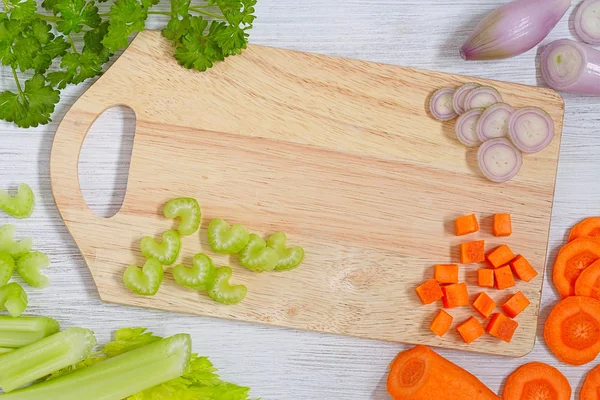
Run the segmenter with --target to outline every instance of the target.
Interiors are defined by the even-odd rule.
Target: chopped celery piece
[[[17,271],[26,283],[33,287],[42,288],[49,286],[50,282],[49,278],[42,274],[40,270],[49,266],[50,265],[50,261],[47,255],[41,252],[29,252],[17,260]]]
[[[181,246],[181,242],[179,233],[173,230],[168,230],[162,234],[162,243],[157,243],[152,237],[148,236],[142,238],[140,245],[141,252],[147,259],[154,258],[161,262],[164,265],[170,265],[174,263],[179,253]]]
[[[207,292],[212,299],[222,304],[232,305],[240,302],[246,297],[247,289],[245,285],[230,285],[229,281],[232,275],[232,268],[225,266],[219,268],[217,268],[215,280]]]
[[[257,272],[272,271],[276,266],[279,259],[278,253],[273,249],[267,246],[266,242],[262,238],[255,234],[250,234],[248,243],[241,251],[239,255],[241,264],[248,269]]]
[[[8,253],[0,251],[0,287],[5,286],[9,281],[12,277],[15,267],[15,262],[13,258]]]
[[[3,355],[0,364],[0,386],[5,392],[9,392],[45,376],[64,367],[78,362],[86,358],[96,344],[95,336],[91,330],[82,328],[70,328]],[[50,396],[45,399],[64,399],[64,396]]]
[[[22,183],[18,186],[18,190],[16,196],[10,196],[5,190],[0,190],[0,208],[8,214],[17,218],[26,218],[30,216],[33,211],[35,202],[35,197],[30,187],[26,183]]]
[[[178,334],[173,336],[124,353],[91,366],[79,369],[66,375],[25,388],[5,395],[5,400],[47,400],[51,399],[70,400],[121,400],[148,388],[161,384],[179,377],[187,370],[191,354],[191,340],[188,334]],[[2,361],[18,351],[17,350],[2,357]]]
[[[16,228],[13,224],[7,224],[0,227],[0,250],[9,254],[16,260],[22,256],[30,251],[33,244],[32,238],[25,238],[19,241],[14,241],[14,237]]]
[[[6,353],[10,352],[14,350],[14,348],[12,348],[0,347],[0,355],[2,355]]]
[[[228,223],[225,220],[217,218],[212,220],[209,224],[208,229],[208,241],[213,251],[224,254],[233,254],[238,253],[247,245],[249,238],[249,234],[247,228],[240,224],[236,224],[230,227]]]
[[[28,304],[28,298],[26,293],[22,287],[16,282],[12,282],[0,288],[0,311],[7,310],[11,317],[18,317],[24,312]]]
[[[24,316],[15,318],[4,316],[0,316],[0,347],[7,348],[18,348],[33,343],[42,339],[59,331],[59,323],[54,319],[46,317],[28,317]]]
[[[214,281],[216,274],[216,269],[211,259],[206,255],[202,253],[197,253],[193,259],[193,266],[188,268],[181,264],[174,267],[172,273],[175,280],[178,284],[198,290],[205,290],[209,288]]]
[[[163,267],[159,261],[153,258],[149,258],[146,262],[142,269],[133,265],[127,268],[123,276],[123,281],[128,289],[139,295],[152,296],[156,294],[164,278],[164,272]]]
[[[284,232],[277,232],[272,234],[268,240],[267,245],[275,250],[279,256],[279,260],[276,265],[275,270],[280,271],[285,271],[293,269],[300,265],[304,257],[304,249],[298,246],[294,246],[289,248],[286,247],[287,238]]]
[[[163,208],[164,217],[172,219],[179,218],[180,222],[178,228],[178,232],[183,236],[187,236],[191,235],[197,231],[200,225],[202,215],[200,207],[196,199],[190,198],[179,198],[168,201]]]

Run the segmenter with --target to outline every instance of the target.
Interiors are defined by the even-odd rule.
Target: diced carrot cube
[[[469,298],[468,291],[467,287],[465,283],[459,283],[442,287],[443,295],[443,303],[445,308],[449,308],[465,306],[469,306]]]
[[[473,307],[485,318],[489,317],[495,309],[496,305],[495,301],[489,297],[486,293],[482,292],[477,297],[473,303]]]
[[[514,295],[505,303],[502,305],[502,309],[509,317],[514,318],[529,306],[530,302],[526,296],[520,291]]]
[[[515,286],[515,281],[511,269],[509,265],[505,265],[505,266],[498,268],[494,270],[495,275],[496,287],[501,290],[511,287]]]
[[[465,235],[471,233],[477,232],[479,229],[479,225],[475,215],[471,214],[457,218],[455,222],[456,228],[456,235],[459,236]]]
[[[457,330],[463,339],[467,344],[470,344],[485,333],[484,329],[480,322],[473,317],[471,317],[456,327]]]
[[[484,287],[493,288],[494,286],[494,271],[493,269],[485,268],[482,268],[478,269],[478,284],[480,287]]]
[[[494,214],[493,230],[493,234],[498,237],[509,236],[512,234],[512,230],[511,215],[509,214]]]
[[[495,313],[491,318],[486,328],[486,331],[493,336],[506,342],[510,342],[518,326],[517,322],[499,313]]]
[[[453,320],[453,317],[444,310],[440,310],[432,322],[430,328],[432,332],[441,337],[449,330]]]
[[[447,284],[458,283],[458,276],[459,268],[457,264],[436,264],[434,267],[434,276],[437,282],[441,284]]]
[[[510,261],[510,265],[515,275],[520,279],[524,281],[529,282],[539,274],[522,255],[517,255],[514,259]]]
[[[484,250],[485,242],[482,240],[478,241],[468,242],[460,244],[460,248],[461,264],[467,264],[481,262],[485,261],[485,252]]]
[[[444,295],[440,286],[438,282],[434,279],[430,279],[415,289],[419,297],[424,304],[429,304],[441,299]]]
[[[511,249],[506,245],[501,245],[490,252],[486,257],[487,259],[492,265],[495,268],[502,266],[509,263],[515,256]]]

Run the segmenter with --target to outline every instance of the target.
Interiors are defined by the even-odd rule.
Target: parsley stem
[[[210,12],[195,8],[196,7],[189,7],[189,10],[199,13],[199,14],[211,17],[218,19],[224,19],[223,15],[221,15],[214,13]]]
[[[24,94],[19,80],[17,74],[16,68],[13,65],[12,67],[12,71],[14,79],[16,83],[17,89],[20,96],[24,96]]]
[[[72,48],[74,52],[77,52],[77,50],[73,39],[71,35],[69,33],[67,36],[71,45]]]
[[[160,15],[171,16],[171,13],[169,12],[150,11],[146,13],[149,15]]]
[[[46,21],[51,22],[55,22],[59,20],[59,17],[46,15],[38,13],[36,13],[35,16],[37,18]]]

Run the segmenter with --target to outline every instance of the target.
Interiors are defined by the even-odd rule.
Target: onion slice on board
[[[522,165],[522,153],[516,148],[515,148],[509,140],[505,138],[497,138],[485,142],[479,147],[477,155],[479,168],[486,177],[490,180],[498,183],[505,182],[513,178],[519,171]]]
[[[463,114],[466,110],[464,105],[467,94],[474,89],[480,87],[481,85],[476,83],[467,83],[463,85],[458,89],[456,91],[453,98],[453,108],[457,114]]]
[[[554,89],[574,93],[583,94],[600,95],[600,52],[588,45],[567,39],[560,39],[549,44],[545,47],[541,55],[541,64],[543,77],[547,84]]]
[[[575,25],[575,30],[580,39],[587,43],[594,45],[600,45],[600,0],[585,0],[580,5],[576,13],[574,27]]]
[[[486,108],[492,105],[503,101],[502,97],[498,91],[494,88],[489,86],[481,86],[470,91],[467,95],[465,99],[464,108],[467,111],[476,108]]]
[[[431,114],[437,119],[441,121],[447,121],[452,119],[456,117],[457,115],[453,107],[453,100],[455,89],[449,88],[443,88],[438,90],[432,95],[429,103]]]
[[[465,145],[471,147],[478,146],[482,141],[478,136],[476,132],[476,126],[479,119],[484,110],[477,108],[469,111],[461,115],[458,119],[456,123],[456,134],[459,141]]]
[[[528,153],[532,153],[539,152],[550,144],[554,136],[554,124],[552,118],[542,109],[535,107],[528,107],[520,109],[511,115],[509,122],[509,138],[516,147],[523,152]]]
[[[485,110],[478,120],[476,130],[477,134],[482,141],[486,141],[492,139],[502,137],[508,137],[508,122],[511,115],[516,111],[513,107],[505,103],[496,103]]]

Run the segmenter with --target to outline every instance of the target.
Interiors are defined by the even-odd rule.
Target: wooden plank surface
[[[533,349],[563,116],[563,100],[553,91],[507,83],[477,80],[481,83],[495,86],[513,107],[541,106],[553,117],[557,133],[552,145],[538,154],[527,156],[520,174],[513,181],[501,185],[490,182],[478,174],[475,149],[467,149],[454,138],[453,123],[442,124],[428,116],[426,104],[429,95],[439,87],[459,85],[473,78],[251,45],[245,53],[202,74],[180,68],[173,59],[170,44],[157,30],[140,33],[121,57],[68,111],[56,132],[51,158],[51,181],[57,206],[87,263],[104,301],[390,341],[417,343],[521,357]],[[250,292],[244,302],[235,306],[222,306],[194,291],[180,289],[169,277],[156,297],[140,297],[126,290],[120,278],[129,264],[143,265],[138,242],[144,235],[157,235],[173,225],[157,213],[165,202],[174,197],[196,197],[204,210],[204,228],[212,218],[221,217],[245,225],[265,238],[276,230],[286,231],[291,243],[302,244],[308,254],[301,268],[289,273],[256,274],[239,267],[236,257],[214,256],[217,265],[233,265],[235,281],[245,284]],[[434,263],[458,262],[457,244],[475,237],[456,238],[451,227],[456,216],[476,212],[482,221],[482,232],[476,237],[488,239],[488,250],[508,239],[492,238],[490,218],[496,212],[510,212],[515,219],[514,233],[508,241],[537,267],[541,276],[508,292],[488,291],[500,304],[519,289],[535,304],[519,317],[520,328],[511,344],[488,337],[466,346],[454,332],[441,340],[426,329],[438,307],[422,307],[413,289],[431,276]],[[111,219],[98,219],[88,208],[78,187],[78,153],[90,125],[106,108],[119,104],[130,106],[136,115],[136,130],[127,191],[122,209]],[[202,232],[184,240],[179,262],[188,262],[199,251],[211,253]],[[477,287],[476,266],[463,266],[460,277],[470,285],[471,295],[483,291]],[[470,308],[451,311],[459,324],[475,312]]]

